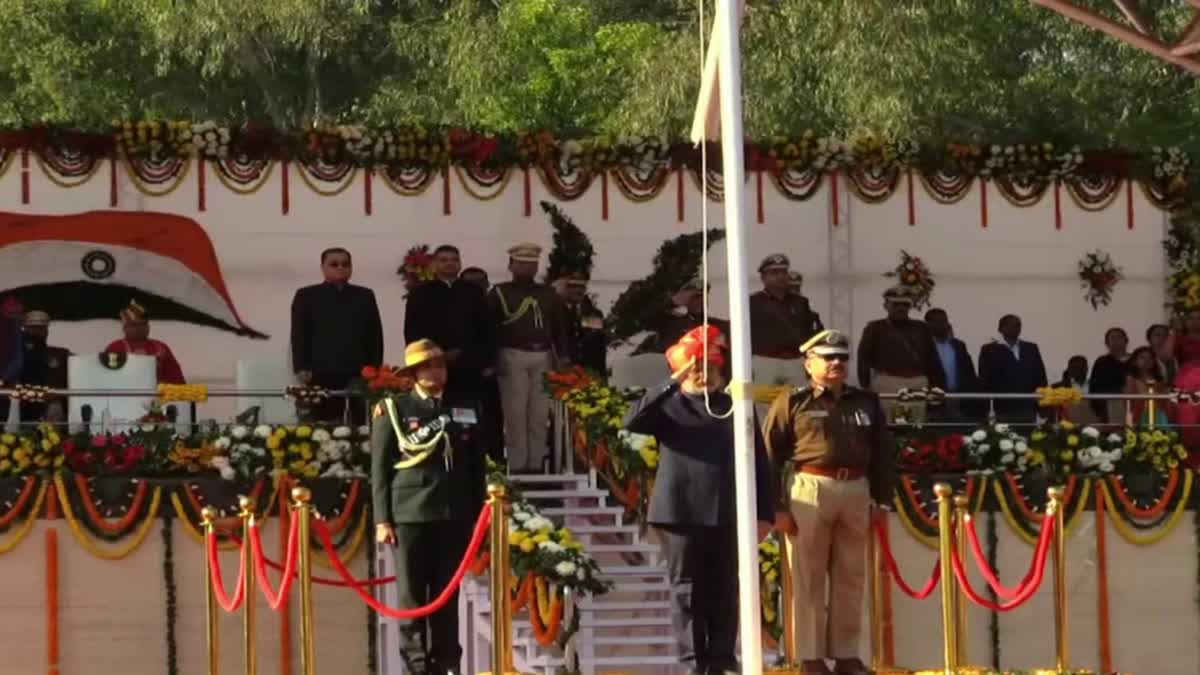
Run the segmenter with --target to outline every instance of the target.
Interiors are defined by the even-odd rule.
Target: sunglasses
[[[830,354],[828,355],[819,355],[823,360],[827,362],[836,362],[845,363],[849,361],[849,356],[844,354]]]

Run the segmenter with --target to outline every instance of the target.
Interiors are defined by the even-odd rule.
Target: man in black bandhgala
[[[436,278],[413,289],[407,297],[404,326],[405,341],[409,344],[425,339],[432,340],[445,351],[448,371],[448,393],[481,403],[481,426],[488,431],[487,451],[499,462],[503,456],[503,422],[497,397],[488,396],[495,388],[496,332],[484,291],[477,285],[460,278],[461,258],[459,250],[451,245],[441,245],[433,252],[433,264]]]
[[[322,252],[320,261],[324,282],[297,290],[292,303],[291,344],[293,369],[301,383],[334,390],[346,388],[351,380],[361,375],[363,366],[380,366],[383,356],[383,330],[376,298],[371,289],[349,283],[352,272],[351,254],[345,248],[330,248]],[[363,402],[355,399],[330,398],[308,410],[304,416],[312,421],[341,423],[345,418],[348,407],[350,421],[357,426],[365,423],[366,411]]]
[[[425,606],[443,592],[461,561],[485,496],[485,458],[479,445],[478,402],[450,393],[446,356],[436,343],[422,339],[405,347],[405,368],[415,381],[412,391],[384,398],[374,409],[371,436],[372,458],[371,479],[377,543],[393,545],[399,604],[406,609]],[[400,651],[408,674],[415,675],[455,675],[459,673],[462,650],[458,629],[457,594],[442,608],[425,619],[399,621]]]

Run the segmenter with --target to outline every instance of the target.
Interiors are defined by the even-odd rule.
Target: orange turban
[[[148,318],[146,310],[135,300],[131,300],[128,306],[120,311],[120,318],[123,323],[141,323],[147,321]]]
[[[706,360],[718,369],[724,368],[725,358],[722,350],[726,347],[725,338],[717,327],[705,324],[691,330],[664,353],[673,375],[677,375],[694,365]]]

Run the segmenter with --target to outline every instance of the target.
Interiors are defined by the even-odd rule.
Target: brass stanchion
[[[954,583],[955,592],[956,633],[957,639],[956,647],[957,655],[957,661],[960,667],[969,663],[968,650],[969,635],[968,618],[968,600],[965,593]],[[964,495],[958,495],[953,498],[955,510],[955,526],[957,550],[960,559],[966,561],[968,556],[967,545],[967,524],[970,518],[969,507],[969,498]]]
[[[885,630],[883,618],[883,586],[881,577],[883,573],[883,561],[875,527],[880,518],[885,517],[882,511],[872,505],[870,509],[868,539],[868,553],[869,569],[868,573],[869,593],[869,610],[871,653],[871,671],[879,672],[885,670]]]
[[[244,568],[243,581],[243,669],[244,675],[257,675],[257,655],[255,629],[255,611],[257,598],[255,596],[255,576],[250,542],[251,532],[255,517],[254,511],[255,501],[248,496],[239,496],[240,517],[242,521],[242,564]]]
[[[298,518],[298,550],[300,611],[300,658],[302,675],[315,675],[315,647],[314,642],[312,580],[310,534],[312,512],[311,491],[305,487],[294,487],[291,493],[295,511],[294,517]]]
[[[780,572],[781,588],[780,597],[781,605],[782,633],[781,645],[784,658],[784,665],[788,667],[799,665],[799,651],[797,640],[795,621],[794,595],[793,560],[795,552],[790,539],[786,534],[780,533]]]
[[[1066,546],[1064,489],[1060,487],[1052,487],[1047,490],[1049,500],[1046,517],[1054,519],[1054,540],[1052,545],[1054,574],[1054,601],[1056,664],[1058,671],[1064,672],[1068,671],[1069,653],[1066,578]]]
[[[501,485],[489,485],[487,489],[492,510],[491,533],[490,595],[492,616],[492,675],[516,675],[513,663],[511,605],[509,586],[511,565],[508,536],[508,503],[506,489]]]
[[[946,675],[954,675],[958,667],[958,649],[956,605],[956,584],[953,572],[952,561],[953,549],[952,536],[953,518],[951,498],[953,493],[952,487],[944,483],[936,483],[934,489],[938,506],[939,550],[941,579],[942,613],[944,650],[944,666]]]
[[[214,530],[214,522],[218,514],[216,509],[210,506],[202,508],[201,514],[204,530],[205,558],[205,631],[208,660],[207,675],[219,675],[220,668],[219,661],[219,637],[218,610],[212,578],[212,571],[211,561],[208,554],[209,548],[215,535]]]

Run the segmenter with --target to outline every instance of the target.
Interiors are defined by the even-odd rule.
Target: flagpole
[[[720,0],[716,17],[721,30],[717,30],[719,97],[729,300],[732,355],[732,380],[730,390],[733,399],[735,496],[738,551],[739,604],[742,675],[760,675],[762,671],[760,623],[754,425],[751,375],[750,336],[747,308],[749,293],[747,285],[744,189],[745,185],[744,146],[740,47],[740,2],[736,0]]]

